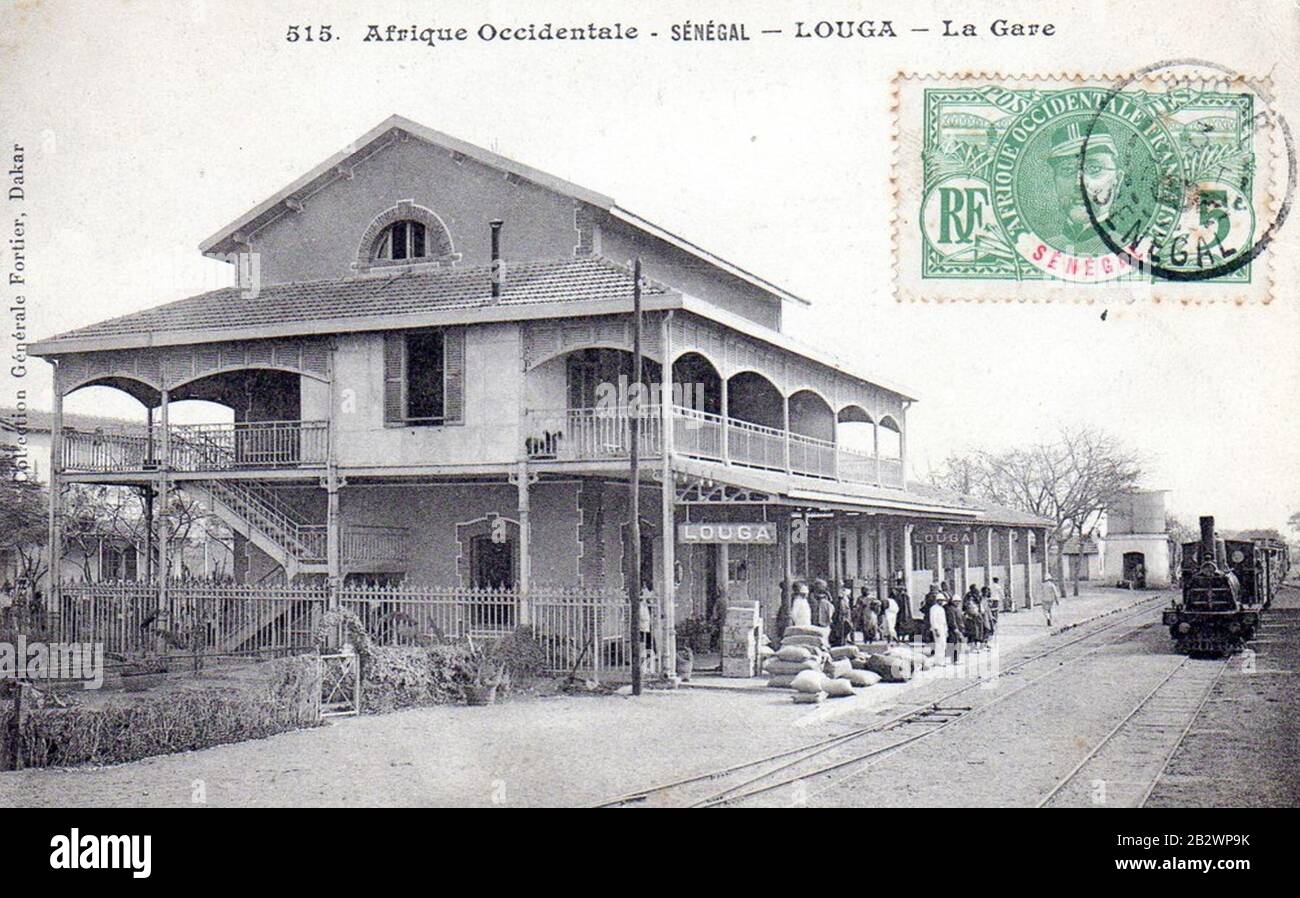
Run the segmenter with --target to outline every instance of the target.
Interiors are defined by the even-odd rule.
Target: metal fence
[[[292,585],[247,585],[184,580],[170,581],[164,591],[155,583],[65,583],[46,607],[25,609],[21,622],[11,613],[10,626],[50,641],[102,643],[105,653],[127,656],[288,654],[316,649],[320,619],[335,598],[326,584]],[[542,667],[547,673],[606,678],[629,675],[632,653],[631,608],[625,595],[580,589],[535,588],[526,595],[515,589],[482,589],[401,584],[392,586],[346,586],[337,593],[337,606],[355,613],[373,641],[382,646],[419,645],[446,638],[472,638],[481,642],[499,638],[528,625],[542,654]],[[656,670],[662,641],[657,599],[649,593],[642,597],[647,611],[637,625],[646,650],[645,670]]]

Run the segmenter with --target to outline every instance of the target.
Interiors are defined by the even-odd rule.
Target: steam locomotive
[[[1272,539],[1226,540],[1217,538],[1213,516],[1202,516],[1200,520],[1201,540],[1182,545],[1182,594],[1163,614],[1163,624],[1168,627],[1178,651],[1190,653],[1225,654],[1238,651],[1253,637],[1262,612],[1268,608],[1289,571],[1288,549],[1284,543]]]

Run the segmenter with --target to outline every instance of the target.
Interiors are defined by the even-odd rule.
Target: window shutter
[[[445,329],[444,336],[444,417],[446,424],[464,424],[465,346],[465,330],[462,326]]]
[[[389,332],[384,335],[384,421],[387,424],[404,422],[406,405],[404,393],[405,381],[405,334],[401,332]]]

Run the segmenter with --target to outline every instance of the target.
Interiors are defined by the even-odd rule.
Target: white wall
[[[519,432],[522,350],[519,327],[514,322],[467,327],[464,424],[435,427],[385,426],[383,419],[384,395],[383,336],[380,332],[340,336],[335,358],[337,451],[339,463],[346,466],[499,463],[516,461],[522,453]]]

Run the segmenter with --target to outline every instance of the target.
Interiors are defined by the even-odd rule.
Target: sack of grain
[[[784,644],[776,654],[781,661],[793,662],[806,661],[813,657],[813,653],[806,646],[791,644]]]
[[[764,670],[770,674],[795,675],[804,670],[820,670],[821,666],[816,660],[808,659],[797,662],[783,661],[778,658],[768,661],[764,666]]]
[[[848,659],[830,661],[828,675],[834,678],[843,676],[852,670],[852,661]]]
[[[795,625],[793,626],[788,626],[783,633],[783,645],[785,640],[792,636],[815,636],[820,638],[825,641],[829,641],[830,633],[830,628],[810,625],[802,626]]]
[[[912,666],[910,662],[897,656],[886,654],[872,654],[868,660],[867,669],[879,675],[882,679],[892,682],[902,682],[910,679],[912,672]]]
[[[796,674],[790,686],[797,691],[807,693],[822,692],[822,685],[825,678],[821,672],[816,670],[806,670]]]
[[[881,676],[875,673],[865,670],[853,669],[843,678],[848,681],[853,687],[866,687],[874,685],[881,681]]]
[[[859,652],[856,646],[838,646],[830,649],[830,654],[832,658],[836,660],[847,659],[851,659],[857,656]]]
[[[826,640],[820,637],[809,635],[799,635],[795,634],[784,638],[782,642],[782,647],[795,646],[805,647],[815,650],[826,648]]]
[[[827,697],[827,693],[820,691],[810,693],[796,692],[793,697],[794,703],[821,703]]]
[[[849,680],[836,678],[828,681],[825,685],[825,692],[830,697],[840,697],[851,696],[853,693],[853,686]]]
[[[792,675],[775,675],[769,679],[767,686],[771,688],[791,688],[793,682],[796,676]]]

